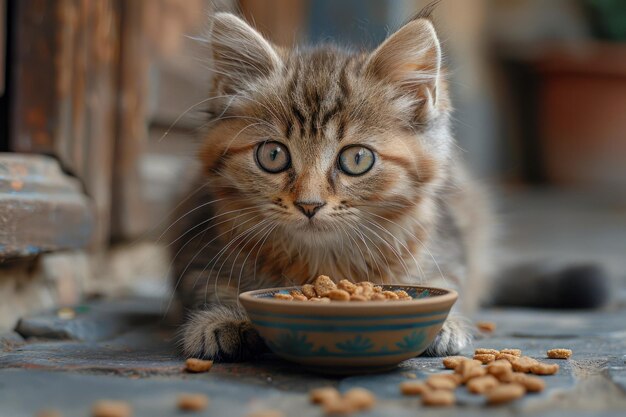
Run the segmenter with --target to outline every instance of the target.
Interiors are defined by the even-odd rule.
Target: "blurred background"
[[[12,327],[18,317],[33,310],[72,304],[84,297],[102,294],[166,294],[169,262],[163,251],[168,239],[160,235],[171,223],[167,215],[187,185],[204,119],[202,103],[210,84],[210,53],[204,40],[213,10],[227,10],[239,13],[279,46],[331,41],[371,49],[429,2],[417,0],[130,0],[0,0],[0,303],[0,329]],[[607,267],[618,286],[626,280],[626,1],[614,0],[443,0],[433,15],[444,46],[455,108],[454,125],[457,139],[474,174],[491,186],[499,215],[498,262],[541,259],[563,262],[594,261]]]

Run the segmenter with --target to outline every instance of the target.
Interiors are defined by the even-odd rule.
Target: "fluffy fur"
[[[262,341],[250,325],[237,303],[237,293],[252,289],[309,283],[321,274],[358,281],[422,284],[455,288],[461,293],[459,308],[469,310],[478,300],[470,288],[478,288],[486,236],[484,227],[486,214],[481,193],[467,176],[457,154],[450,128],[451,107],[442,65],[441,49],[434,27],[428,19],[419,18],[407,23],[371,53],[355,53],[328,45],[307,49],[283,49],[272,45],[243,21],[231,14],[217,14],[210,37],[214,67],[214,88],[210,103],[212,117],[200,154],[203,170],[191,195],[182,205],[176,224],[178,231],[174,252],[176,293],[190,315],[181,332],[185,355],[228,360],[243,360],[265,351]],[[460,316],[452,315],[428,351],[432,356],[457,353],[471,338]],[[376,161],[372,169],[360,177],[347,175],[337,167],[338,153],[348,145],[364,145],[375,152]],[[274,140],[289,148],[291,167],[275,175],[261,170],[254,156],[258,144]],[[324,204],[310,219],[295,206],[296,201]]]

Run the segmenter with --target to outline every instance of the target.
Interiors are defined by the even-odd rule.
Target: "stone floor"
[[[204,392],[212,399],[209,408],[198,416],[244,416],[253,411],[268,408],[282,409],[286,416],[320,416],[322,411],[307,403],[307,389],[331,384],[343,390],[358,386],[373,390],[380,400],[378,406],[363,416],[464,415],[624,415],[626,411],[626,306],[600,312],[574,313],[521,310],[486,310],[478,318],[497,322],[497,330],[487,338],[480,339],[463,353],[469,355],[474,347],[518,347],[531,357],[542,358],[549,347],[570,347],[576,352],[571,360],[559,362],[561,369],[557,375],[546,377],[548,389],[540,395],[531,395],[511,405],[503,407],[486,407],[481,398],[470,395],[463,389],[457,390],[459,405],[448,410],[423,409],[418,399],[401,397],[397,384],[413,374],[420,378],[442,370],[440,359],[418,358],[404,362],[396,371],[377,375],[334,377],[312,374],[270,355],[255,363],[216,364],[209,373],[193,375],[182,371],[182,359],[176,351],[173,328],[161,319],[161,302],[151,299],[127,299],[110,301],[100,300],[76,307],[77,318],[63,319],[53,312],[23,320],[18,329],[26,341],[17,333],[3,334],[0,355],[0,417],[32,417],[39,409],[60,409],[66,417],[88,416],[91,404],[101,398],[128,400],[132,405],[136,416],[156,417],[182,415],[175,407],[177,394],[187,392]]]
[[[566,416],[626,416],[626,298],[623,291],[626,263],[626,205],[615,199],[581,199],[576,196],[560,196],[560,204],[554,204],[554,195],[538,193],[532,196],[507,198],[502,206],[506,222],[513,225],[503,237],[511,259],[535,259],[596,260],[607,266],[616,283],[614,302],[602,311],[568,312],[510,309],[481,311],[477,318],[497,322],[497,330],[487,338],[479,339],[463,353],[469,355],[475,347],[519,347],[532,357],[542,358],[549,347],[570,347],[576,352],[571,360],[561,362],[561,372],[546,378],[548,390],[503,407],[486,407],[479,397],[471,396],[462,389],[457,393],[459,404],[451,409],[424,409],[416,398],[403,398],[398,391],[398,383],[414,374],[419,378],[441,370],[440,359],[418,358],[404,362],[393,372],[378,375],[334,377],[312,374],[270,355],[255,363],[233,364],[216,364],[210,373],[194,375],[185,373],[175,345],[174,328],[162,317],[163,302],[158,299],[138,298],[93,301],[74,308],[75,318],[63,318],[55,311],[24,319],[15,332],[0,333],[0,417],[32,417],[40,409],[58,409],[66,417],[89,416],[90,404],[99,399],[125,399],[133,405],[135,417],[182,416],[175,406],[177,394],[185,392],[203,392],[211,398],[211,404],[204,412],[190,415],[236,417],[267,408],[281,409],[290,417],[321,416],[321,411],[307,402],[307,391],[314,386],[333,385],[343,390],[356,386],[370,388],[379,398],[378,407],[362,416],[409,416],[422,415],[451,416]]]

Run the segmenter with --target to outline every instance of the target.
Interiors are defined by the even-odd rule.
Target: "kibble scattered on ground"
[[[559,348],[557,349],[551,349],[547,351],[547,357],[553,359],[568,359],[570,358],[572,354],[572,350],[568,349]]]
[[[132,417],[132,408],[130,404],[124,401],[104,400],[100,400],[95,403],[92,408],[92,417]]]
[[[197,411],[204,410],[209,404],[209,400],[207,396],[203,394],[199,393],[189,393],[187,394],[181,394],[178,396],[177,403],[179,409],[187,411]]]
[[[185,363],[185,369],[187,372],[196,373],[209,372],[213,365],[213,361],[209,360],[205,360],[193,358],[188,358]]]
[[[314,389],[309,392],[309,396],[310,402],[321,406],[326,415],[349,415],[356,412],[371,410],[375,405],[377,400],[374,394],[369,390],[362,388],[353,388],[347,391],[342,395],[339,391],[332,387],[323,387]]]
[[[424,381],[411,380],[402,382],[399,386],[400,392],[407,396],[421,396],[423,406],[450,406],[456,403],[454,392],[459,385],[465,384],[470,393],[478,395],[484,395],[487,404],[492,405],[504,404],[518,399],[529,393],[544,391],[546,383],[542,378],[528,374],[543,375],[551,375],[559,371],[559,365],[552,363],[543,363],[536,359],[522,355],[521,349],[503,349],[501,350],[481,348],[475,350],[473,358],[458,356],[445,357],[442,361],[444,368],[454,371],[451,373],[443,373],[431,375]],[[569,349],[553,349],[547,352],[549,357],[568,359],[572,353]]]

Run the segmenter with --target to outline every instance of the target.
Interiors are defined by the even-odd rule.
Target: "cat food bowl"
[[[239,299],[249,316],[252,323],[273,352],[284,359],[301,364],[318,372],[346,374],[355,373],[380,372],[394,368],[402,361],[420,355],[433,340],[441,328],[458,296],[455,291],[437,288],[401,285],[382,285],[383,289],[391,291],[404,290],[413,298],[405,301],[381,301],[316,303],[307,301],[287,301],[274,298],[275,293],[286,293],[299,287],[285,287],[251,291],[240,294]]]

